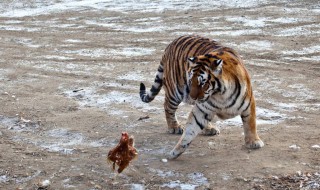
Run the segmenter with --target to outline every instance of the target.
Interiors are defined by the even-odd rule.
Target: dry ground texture
[[[320,189],[320,120],[319,116],[320,108],[320,4],[318,0],[273,0],[181,1],[121,0],[117,1],[101,0],[30,0],[14,1],[4,0],[0,4],[0,189],[161,189]],[[180,136],[167,134],[163,107],[163,90],[151,104],[141,103],[138,93],[139,83],[143,80],[150,88],[163,51],[172,40],[184,34],[195,34],[209,37],[235,49],[240,53],[250,73],[257,102],[257,115],[258,131],[265,144],[263,149],[250,151],[244,147],[243,132],[240,118],[215,122],[221,131],[221,135],[209,137],[199,135],[186,152],[175,161],[161,162],[165,154],[173,148]],[[115,174],[106,160],[107,153],[118,141],[123,130],[135,136],[139,157],[124,172],[114,179]],[[178,119],[184,124],[191,107],[183,104],[178,111]]]

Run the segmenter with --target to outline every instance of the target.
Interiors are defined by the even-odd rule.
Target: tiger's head
[[[207,54],[188,58],[187,82],[187,87],[189,92],[189,96],[192,100],[196,100],[200,102],[204,102],[213,94],[221,90],[221,84],[218,79],[220,79],[222,75],[223,70],[224,58],[223,54],[224,54],[223,50],[218,51],[214,51]]]

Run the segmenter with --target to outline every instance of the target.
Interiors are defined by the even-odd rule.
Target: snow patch
[[[138,56],[152,55],[155,50],[154,48],[150,48],[132,47],[127,47],[119,49],[114,49],[108,50],[108,54],[115,55],[119,55],[127,57]]]
[[[243,24],[245,26],[253,27],[254,28],[258,28],[266,26],[267,24],[264,23],[268,20],[268,19],[264,17],[260,18],[256,18],[240,17],[227,17],[226,20],[230,22],[237,22]]]
[[[251,41],[247,41],[241,44],[240,45],[241,48],[255,50],[261,51],[272,50],[272,46],[273,46],[271,42],[269,41],[264,40],[264,41],[253,40]]]
[[[0,183],[4,183],[9,181],[10,180],[6,175],[2,175],[1,177],[0,175]]]
[[[131,190],[144,190],[145,189],[144,186],[145,185],[139,184],[131,184]]]
[[[106,92],[106,94],[100,95],[102,94],[98,94],[96,89],[94,88],[87,88],[85,89],[77,92],[69,91],[64,92],[65,95],[79,101],[80,106],[85,107],[95,107],[99,108],[108,112],[113,111],[111,110],[109,105],[114,104],[125,104],[131,106],[132,108],[139,109],[145,112],[150,112],[160,110],[160,108],[151,106],[142,102],[138,94],[126,93],[128,92],[114,91]]]
[[[125,74],[121,76],[118,76],[117,79],[121,79],[135,81],[145,81],[146,79],[142,74],[138,73],[137,72],[137,71],[133,72],[130,72]]]
[[[257,125],[268,125],[268,124],[272,125],[277,124],[285,120],[288,116],[284,114],[279,113],[275,111],[267,109],[257,107],[256,110],[257,119],[256,121]],[[225,120],[220,120],[215,123],[222,126],[242,126],[242,120],[240,116],[237,116],[231,119]]]
[[[230,36],[234,36],[251,35],[258,35],[263,33],[264,32],[260,29],[249,29],[247,30],[230,30],[220,31],[216,31],[210,32],[210,35],[217,36],[225,35]]]
[[[2,5],[2,8],[7,11],[0,14],[0,16],[5,17],[15,17],[36,16],[75,10],[81,11],[89,8],[93,9],[102,10],[115,11],[125,13],[134,11],[135,12],[155,12],[160,13],[169,10],[173,10],[179,12],[196,9],[199,10],[211,10],[218,9],[222,7],[231,8],[239,8],[243,7],[248,8],[257,6],[261,4],[267,4],[267,2],[252,0],[229,0],[227,4],[226,2],[221,0],[217,1],[208,1],[204,3],[200,1],[185,1],[181,7],[181,2],[177,1],[154,1],[148,0],[136,1],[120,0],[116,1],[94,0],[62,0],[55,3],[44,1],[38,1],[28,6],[23,5],[25,4],[15,2],[8,4]]]
[[[273,35],[277,36],[312,36],[320,34],[320,25],[318,24],[312,24],[311,25],[299,26],[280,30]]]
[[[308,54],[319,53],[320,51],[320,46],[318,45],[314,45],[316,46],[311,46],[307,48],[304,48],[300,50],[294,50],[286,51],[282,51],[283,54],[288,55],[304,55]]]
[[[172,181],[168,183],[162,185],[161,187],[167,187],[172,189],[176,189],[178,188],[182,190],[195,190],[198,185],[189,184],[185,183],[181,183],[180,180],[175,180],[177,181]]]
[[[36,28],[36,27],[31,28],[20,26],[0,25],[0,30],[11,31],[20,31],[33,32],[40,31],[40,28]]]

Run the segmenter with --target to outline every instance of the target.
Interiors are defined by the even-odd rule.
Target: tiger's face
[[[196,100],[200,102],[205,102],[212,94],[218,90],[220,84],[216,84],[216,78],[220,76],[222,72],[222,67],[223,61],[216,56],[212,56],[210,53],[205,55],[189,58],[188,59],[187,83],[189,91],[189,96],[192,100]]]

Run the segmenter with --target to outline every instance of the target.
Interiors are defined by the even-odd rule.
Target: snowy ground
[[[0,3],[0,150],[0,189],[36,189],[49,182],[49,189],[237,189],[272,188],[267,178],[300,172],[320,172],[319,114],[320,110],[319,88],[320,68],[320,3],[315,0],[304,2],[296,0],[267,1],[249,0],[213,1],[133,1],[83,0],[11,1],[5,0]],[[257,121],[259,133],[266,145],[262,150],[248,151],[244,146],[240,117],[224,121],[215,121],[222,133],[216,137],[199,136],[184,155],[175,161],[163,162],[164,154],[171,150],[180,137],[167,134],[163,110],[163,92],[150,104],[143,104],[138,96],[139,83],[143,81],[150,86],[165,46],[179,36],[186,34],[196,34],[209,37],[235,49],[241,54],[251,75],[257,103]],[[123,130],[135,136],[139,157],[133,164],[113,181],[114,174],[105,159],[110,148],[116,145]],[[184,124],[192,106],[182,105],[178,112],[179,120]],[[312,190],[319,181],[302,186]],[[140,120],[146,116],[150,118]]]

